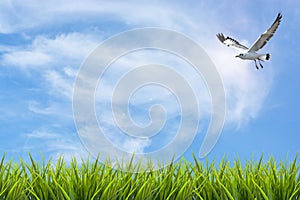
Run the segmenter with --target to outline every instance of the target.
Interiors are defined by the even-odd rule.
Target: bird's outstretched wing
[[[253,52],[257,51],[265,46],[265,45],[270,39],[274,34],[278,27],[281,21],[282,17],[281,13],[278,13],[277,17],[274,22],[269,29],[264,32],[255,42],[251,47],[250,46],[249,52]]]
[[[216,35],[221,42],[225,45],[229,47],[232,47],[240,51],[242,50],[244,51],[249,49],[245,46],[241,44],[236,40],[227,36],[226,39],[222,33],[219,33]]]

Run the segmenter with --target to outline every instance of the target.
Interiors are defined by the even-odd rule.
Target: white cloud
[[[129,139],[131,140],[126,140],[119,143],[122,144],[122,148],[128,151],[129,152],[134,153],[132,152],[138,153],[142,153],[144,152],[144,148],[149,146],[151,144],[151,140],[147,140],[143,142],[139,141],[135,139]]]
[[[107,27],[103,31],[111,32],[114,27],[110,27],[112,21],[120,22],[128,27],[157,26],[176,30],[188,35],[198,42],[208,53],[217,67],[225,86],[227,101],[227,122],[239,127],[250,119],[256,117],[262,108],[272,82],[272,71],[267,69],[263,71],[256,71],[252,63],[234,58],[235,53],[219,43],[215,36],[218,31],[235,32],[237,28],[248,26],[252,20],[241,11],[232,15],[239,18],[230,17],[234,25],[216,20],[229,14],[218,12],[219,18],[215,18],[204,2],[200,12],[190,8],[155,2],[151,3],[105,2],[100,3],[90,0],[85,2],[79,1],[46,1],[41,4],[36,0],[24,1],[16,0],[2,2],[7,12],[1,14],[5,17],[0,19],[0,32],[15,32],[50,26],[54,26],[58,24],[84,23],[79,26],[96,26],[102,23]],[[33,69],[40,69],[41,76],[45,78],[45,83],[47,90],[52,96],[64,98],[71,100],[75,76],[80,65],[84,59],[99,43],[104,37],[90,33],[71,32],[62,34],[58,34],[53,38],[44,35],[36,36],[31,45],[8,51],[1,57],[4,64]],[[151,143],[138,143],[130,141],[120,141],[125,143],[125,148],[131,148],[141,150]],[[196,86],[200,96],[205,96],[202,102],[206,108],[211,109],[207,105],[209,101],[201,88]],[[37,112],[52,112],[50,107],[42,111],[36,106],[31,106],[31,110]],[[221,4],[216,6],[215,12],[223,10],[228,4]],[[193,84],[197,84],[197,77],[186,75]],[[112,88],[108,87],[101,91],[104,96],[109,93]],[[135,58],[136,63],[148,61],[143,57]],[[156,60],[170,62],[165,57]],[[159,98],[168,102],[162,94]],[[123,68],[115,71],[115,75],[120,72]],[[242,36],[242,41],[249,36]],[[9,16],[11,20],[5,21]],[[182,69],[182,75],[186,71]],[[123,65],[127,63],[124,59]]]
[[[22,150],[23,153],[31,152],[31,154],[38,154],[36,155],[32,155],[40,157],[41,150],[43,155],[47,159],[51,158],[55,161],[62,155],[66,161],[71,161],[71,158],[75,156],[79,158],[87,157],[88,154],[80,142],[79,138],[74,135],[70,132],[64,130],[64,128],[57,125],[47,125],[49,126],[39,128],[32,132],[24,135],[26,140]]]
[[[44,36],[39,36],[34,40],[32,44],[32,48],[42,52],[46,52],[49,54],[55,55],[57,59],[75,59],[80,61],[92,51],[96,46],[100,42],[101,36],[93,34],[95,33],[89,34],[90,33],[85,34],[85,33],[72,32],[70,33],[57,35],[55,38],[51,38]]]
[[[76,77],[77,73],[77,70],[73,69],[70,67],[67,67],[63,68],[63,70],[64,74],[68,76],[69,77]]]
[[[142,9],[147,5],[111,2],[104,4],[97,4],[93,1],[89,1],[84,3],[77,1],[70,3],[69,1],[59,4],[52,2],[47,4],[43,10],[44,14],[40,23],[44,25],[46,20],[55,21],[54,13],[61,13],[57,16],[67,16],[76,13],[80,16],[87,16],[88,12],[100,16],[110,16],[114,15],[119,16],[118,20],[128,24],[162,26],[160,27],[172,28],[192,36],[197,41],[205,48],[218,67],[226,89],[228,102],[228,117],[229,121],[239,124],[257,116],[270,87],[271,79],[257,75],[257,71],[253,70],[252,63],[246,62],[242,62],[234,58],[235,53],[218,43],[214,31],[228,30],[228,24],[215,24],[219,21],[215,18],[199,22],[199,18],[205,16],[205,11],[199,14],[194,12],[186,13],[186,9],[180,9],[177,5],[167,7],[167,4],[147,3],[148,9]],[[77,68],[80,61],[95,47],[96,43],[100,41],[95,35],[86,35],[78,33],[60,34],[54,39],[43,37],[37,37],[32,44],[32,53],[37,52],[51,58],[60,62],[77,60]],[[66,96],[71,96],[71,89],[73,85],[63,80],[67,78],[63,74],[56,71],[48,71],[45,78],[52,84],[52,89],[55,88]],[[39,12],[31,12],[37,10],[41,6],[33,0],[31,4],[26,4],[19,2],[18,6],[14,3],[16,8],[30,13],[34,16],[39,14]],[[50,61],[42,57],[38,60],[38,56],[28,56],[29,61],[26,63],[42,64]],[[246,26],[244,22],[249,20],[249,16],[244,16],[239,11],[239,17],[234,22],[243,27]],[[16,56],[8,54],[6,61],[21,63],[18,59],[13,61]],[[215,9],[222,10],[224,5],[220,5]],[[206,8],[210,6],[204,4],[199,7]],[[73,20],[67,17],[62,19],[68,21]],[[155,20],[154,15],[159,17],[159,21]],[[209,29],[206,27],[209,23]],[[21,52],[13,52],[16,54]],[[89,18],[94,18],[94,15]]]
[[[46,74],[42,75],[44,76],[46,81],[50,84],[50,88],[49,86],[47,93],[48,92],[54,96],[61,96],[61,95],[66,98],[71,99],[73,90],[73,79],[68,79],[68,77],[64,76],[65,75],[54,70],[50,70],[44,73]]]
[[[9,0],[4,0],[0,2],[0,33],[7,33],[15,31],[13,29],[13,25],[16,21],[15,14],[16,16],[16,12],[13,6],[11,1]],[[7,17],[10,16],[12,17]]]
[[[47,104],[39,102],[38,100],[33,100],[35,101],[29,101],[28,104],[28,111],[29,111],[35,115],[43,115],[48,117],[48,118],[52,117],[58,119],[56,120],[60,119],[64,120],[66,122],[70,121],[71,122],[73,121],[73,117],[71,109],[71,106],[69,101],[65,102],[55,101],[51,101]]]
[[[37,0],[30,0],[25,2],[20,0],[8,0],[2,3],[2,9],[1,9],[3,17],[0,21],[2,25],[2,32],[12,32],[46,26],[52,25],[63,24],[66,22],[75,21],[81,22],[82,19],[94,22],[107,20],[107,14],[114,20],[124,22],[129,25],[133,25],[146,23],[151,26],[151,25],[155,26],[158,21],[154,20],[153,15],[159,19],[159,23],[170,24],[178,24],[171,18],[168,17],[171,15],[179,18],[184,16],[180,16],[180,12],[175,15],[176,10],[171,9],[169,5],[163,3],[151,2],[129,2],[117,1],[101,2],[94,0],[83,1],[77,0],[74,1],[68,0],[62,2],[57,0],[41,2]],[[11,20],[4,20],[6,18]]]
[[[42,35],[38,36],[33,40],[31,45],[24,46],[20,46],[16,48],[8,47],[4,48],[7,52],[4,53],[2,57],[2,62],[6,65],[10,66],[10,65],[18,67],[37,67],[46,68],[44,67],[53,68],[61,68],[61,65],[74,65],[74,60],[76,66],[71,66],[78,69],[78,67],[82,61],[96,46],[100,41],[100,36],[92,34],[79,33],[75,32],[73,32],[66,34],[58,34],[55,38],[51,38]]]
[[[3,62],[3,65],[14,66],[19,67],[23,67],[23,68],[28,66],[39,67],[49,64],[51,57],[42,52],[36,51],[24,51],[20,50],[22,51],[17,51],[4,54],[2,58]]]
[[[90,34],[73,32],[66,34],[59,34],[54,38],[50,38],[46,36],[38,36],[33,40],[31,45],[3,48],[7,50],[2,56],[0,65],[9,67],[12,66],[20,68],[26,72],[33,70],[39,73],[43,77],[45,82],[41,83],[45,86],[48,92],[55,96],[62,96],[71,100],[73,89],[73,85],[77,72],[79,69],[81,64],[87,55],[99,44],[100,38],[101,37],[92,33]]]
[[[46,107],[41,107],[38,102],[34,101],[30,101],[32,102],[29,102],[28,109],[30,111],[37,114],[48,115],[56,113],[58,111],[57,107],[53,106],[54,105],[44,108]]]
[[[264,101],[267,96],[271,86],[272,81],[273,73],[271,69],[266,69],[258,71],[255,68],[254,62],[240,60],[233,58],[238,52],[232,51],[224,46],[216,47],[212,44],[207,50],[211,56],[217,67],[222,77],[225,88],[226,93],[227,105],[227,122],[235,124],[239,127],[247,122],[252,119],[256,118],[262,108]],[[268,63],[266,63],[264,68],[268,68]]]

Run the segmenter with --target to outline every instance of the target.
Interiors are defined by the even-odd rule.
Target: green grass
[[[281,162],[277,163],[272,157],[263,162],[263,157],[257,161],[247,161],[243,166],[238,159],[233,163],[229,163],[225,158],[217,165],[211,163],[198,161],[194,156],[195,162],[190,163],[183,159],[175,164],[172,164],[159,170],[140,173],[125,172],[112,169],[109,164],[105,165],[95,161],[82,161],[80,166],[74,157],[71,163],[67,164],[62,157],[54,164],[50,161],[38,164],[29,154],[30,162],[27,163],[21,160],[18,162],[9,161],[5,162],[5,154],[0,161],[0,199],[77,199],[79,200],[90,199],[179,199],[266,199],[276,200],[291,199],[300,199],[300,183],[299,170],[300,166],[297,162],[297,157],[291,162]]]

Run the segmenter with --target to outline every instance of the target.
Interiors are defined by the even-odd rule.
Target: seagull
[[[262,49],[274,34],[278,27],[281,21],[282,17],[281,13],[278,13],[278,14],[275,20],[269,29],[268,29],[262,34],[260,36],[254,43],[250,48],[247,47],[241,44],[236,40],[232,38],[227,36],[226,39],[222,33],[219,33],[216,35],[221,42],[225,45],[229,47],[233,47],[241,52],[240,54],[235,56],[241,59],[246,60],[254,60],[256,68],[259,69],[256,62],[257,60],[261,68],[263,68],[263,66],[260,61],[265,61],[270,59],[270,53],[262,54],[257,53],[258,50]]]

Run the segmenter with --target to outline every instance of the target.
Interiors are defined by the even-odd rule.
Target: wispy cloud
[[[20,67],[25,67],[30,66],[34,67],[43,66],[49,63],[51,59],[49,56],[42,52],[36,51],[24,51],[20,50],[22,51],[17,51],[4,54],[2,58],[3,64],[4,65]]]
[[[8,46],[2,46],[6,51],[2,56],[2,61],[5,65],[9,66],[22,67],[38,67],[42,68],[41,71],[46,68],[54,68],[58,69],[62,68],[67,67],[66,65],[78,68],[83,59],[94,49],[101,40],[101,36],[93,34],[80,33],[76,32],[72,32],[64,34],[59,34],[52,38],[47,36],[41,35],[37,35],[33,40],[31,44],[27,45],[22,45],[14,47]]]
[[[97,4],[93,1],[89,1],[84,4],[76,1],[71,3],[66,2],[58,6],[54,3],[47,3],[49,5],[45,11],[45,20],[56,20],[53,14],[57,12],[68,15],[69,11],[81,13],[79,15],[85,15],[91,11],[98,14],[107,15],[119,15],[118,19],[124,23],[132,23],[145,26],[156,25],[171,28],[172,27],[189,35],[193,35],[194,39],[205,44],[205,48],[219,69],[226,88],[228,102],[231,102],[228,106],[229,112],[228,118],[233,122],[240,122],[256,116],[260,109],[270,85],[270,78],[259,76],[249,67],[254,63],[240,62],[234,59],[234,53],[219,44],[214,36],[217,26],[220,31],[224,30],[228,30],[228,24],[219,24],[220,22],[207,19],[205,24],[199,21],[197,14],[192,12],[187,15],[184,9],[172,6],[168,7],[163,4],[156,8],[157,3],[153,3],[149,4],[148,12],[141,8],[145,6],[140,4],[118,6],[114,3],[109,3],[101,5]],[[24,50],[8,53],[3,56],[5,63],[13,65],[22,66],[32,65],[37,66],[43,66],[50,62],[56,62],[59,67],[67,67],[63,63],[73,63],[74,59],[78,61],[75,63],[77,70],[80,63],[83,59],[96,45],[100,41],[100,37],[93,35],[88,35],[77,33],[59,34],[53,39],[42,36],[38,36],[33,42],[31,47],[25,51]],[[62,73],[50,69],[45,75],[50,84],[59,91],[67,91],[69,92],[60,92],[70,97],[72,90],[72,84],[67,84]],[[17,7],[25,12],[30,12],[30,15],[39,15],[32,11],[38,9],[39,4],[34,4],[35,0],[30,4],[19,3]],[[161,16],[159,22],[153,18],[153,12],[157,12],[157,16]],[[248,20],[249,16],[243,16],[241,12],[238,19]],[[209,34],[209,41],[199,34],[204,29],[205,37]],[[206,26],[208,22],[212,31],[209,31]],[[200,16],[206,14],[204,10]],[[67,18],[66,21],[72,21],[72,19]],[[38,5],[35,7],[28,5]],[[238,20],[233,22],[239,23]]]
[[[237,32],[235,36],[240,36],[241,32],[235,27],[246,27],[252,20],[249,13],[240,11],[238,13],[232,12],[232,16],[221,11],[235,5],[218,4],[212,14],[209,3],[198,3],[195,7],[162,3],[157,1],[145,3],[111,2],[101,3],[92,0],[86,1],[48,1],[41,3],[36,0],[23,1],[19,0],[8,0],[0,2],[0,33],[18,33],[34,31],[36,35],[32,35],[32,43],[13,47],[1,46],[3,53],[1,57],[2,65],[25,69],[29,71],[34,70],[43,78],[42,83],[45,93],[50,96],[50,101],[56,101],[65,105],[66,101],[71,104],[74,81],[81,64],[93,49],[112,32],[118,32],[125,29],[113,26],[115,22],[127,28],[134,28],[148,26],[154,26],[172,29],[184,33],[199,43],[208,53],[217,67],[222,78],[225,87],[227,100],[227,123],[239,127],[252,118],[258,116],[264,104],[265,99],[270,89],[272,81],[272,71],[267,69],[269,77],[265,74],[261,74],[254,69],[253,63],[243,62],[234,58],[235,53],[219,43],[214,35],[218,32],[225,31],[229,33]],[[39,103],[38,99],[29,105],[28,109],[38,114],[51,114],[62,115],[65,110],[59,110],[60,106]],[[210,109],[209,105],[210,100],[205,92],[205,85],[202,80],[200,84],[194,88],[201,100],[200,104],[205,107],[204,111],[206,115]],[[119,142],[125,148],[142,152],[152,141],[141,142],[128,140]],[[192,83],[197,85],[199,77],[194,77],[189,70],[177,68]],[[107,87],[102,88],[101,93],[105,104],[108,99],[108,95],[113,87],[107,84]],[[168,94],[161,94],[158,99],[176,110],[173,103],[169,103]],[[148,62],[149,57],[131,56],[135,64]],[[119,67],[128,64],[128,60],[124,59],[112,74],[116,75],[127,67]],[[165,56],[157,55],[156,61],[174,64]],[[47,145],[50,149],[56,147],[61,149],[46,135],[44,139],[52,141]],[[51,27],[60,27],[69,27],[57,32],[51,32]],[[52,34],[39,33],[43,28],[47,28]],[[109,116],[103,116],[109,123],[113,123]],[[105,81],[113,82],[114,78],[109,76]],[[76,24],[76,31],[72,31],[71,24]],[[30,135],[31,139],[41,137],[36,132],[36,136]],[[225,23],[221,19],[226,17],[230,23]],[[64,139],[62,145],[69,145],[68,141]],[[242,36],[241,41],[246,40],[247,36]],[[141,99],[138,103],[142,104],[145,99]],[[101,114],[106,114],[105,109]]]
[[[31,152],[35,156],[40,154],[40,153],[48,159],[51,157],[54,161],[58,159],[59,156],[63,156],[68,162],[74,156],[84,158],[82,157],[87,157],[88,154],[84,148],[84,147],[80,142],[79,138],[74,135],[70,132],[59,126],[60,125],[53,125],[39,128],[30,133],[24,134],[25,141],[22,152]]]

